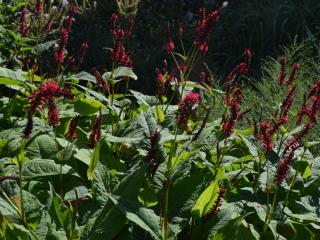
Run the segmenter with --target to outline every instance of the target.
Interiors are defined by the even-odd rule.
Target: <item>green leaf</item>
[[[213,207],[216,200],[218,196],[219,190],[219,186],[218,181],[215,181],[209,185],[203,192],[197,200],[194,206],[191,211],[194,217],[196,218],[200,218],[203,216]]]
[[[86,115],[90,115],[95,113],[99,111],[100,108],[104,108],[105,106],[99,101],[92,98],[87,97],[87,98],[78,99],[76,103],[75,102],[74,110],[80,114],[81,116]]]
[[[154,109],[154,113],[159,123],[163,122],[165,120],[165,116],[164,113],[160,107],[161,106],[156,106],[155,111]]]
[[[116,237],[124,228],[126,223],[126,219],[121,211],[108,201],[97,217],[91,221],[88,222],[83,237],[83,239],[93,240],[98,239],[102,236],[107,236],[107,239],[112,239]],[[148,168],[146,164],[145,164],[133,170],[129,175],[123,178],[114,191],[114,195],[115,194],[119,195],[129,200],[136,200],[140,189],[142,185],[145,180],[145,175]]]
[[[146,207],[151,207],[157,205],[158,203],[157,197],[154,192],[151,188],[146,188],[141,190],[138,196],[138,199],[141,204]]]
[[[91,82],[96,83],[96,78],[92,75],[87,72],[83,71],[82,71],[78,73],[69,77],[68,79],[71,79],[82,80]]]
[[[2,197],[3,194],[1,194],[0,201],[0,212],[1,216],[5,217],[5,218],[11,222],[19,222],[20,218],[18,210],[12,202],[10,203],[9,204],[9,199],[6,200],[3,198]]]
[[[35,137],[26,149],[26,156],[31,159],[37,158],[50,159],[54,159],[58,151],[56,143],[53,138],[48,135],[41,135],[36,137]]]
[[[11,70],[6,68],[0,67],[0,84],[10,85],[23,86],[27,87],[27,85],[28,85],[26,80],[22,75],[22,74],[16,71]]]
[[[71,211],[63,202],[53,189],[52,185],[51,187],[52,201],[55,212],[60,224],[64,229],[67,234],[69,240],[76,240],[80,239],[80,233],[76,223],[73,221],[72,217],[72,213]]]
[[[75,151],[76,153],[72,156],[75,158],[79,160],[89,166],[91,159],[91,152],[87,149],[83,148],[81,149],[76,149]]]
[[[114,79],[126,77],[133,79],[133,80],[137,80],[138,78],[134,72],[133,72],[131,68],[121,66],[121,67],[116,68],[113,72],[113,74],[112,76]],[[109,80],[111,76],[111,72],[105,72],[102,77],[105,79]]]
[[[152,106],[156,104],[156,97],[142,94],[142,93],[132,90],[130,90],[130,91],[137,100],[140,105],[144,104],[144,105],[148,106]]]
[[[108,142],[117,143],[121,143],[125,144],[123,143],[133,144],[137,144],[143,139],[141,138],[137,138],[123,137],[119,137],[108,134],[106,134],[105,140]]]
[[[34,178],[53,176],[59,175],[60,174],[60,165],[55,163],[55,161],[47,159],[33,159],[35,160],[27,161],[23,166],[22,172],[24,179],[30,180]],[[81,177],[73,170],[73,168],[67,165],[63,165],[62,167],[62,171],[61,173],[64,175],[72,175],[77,177]]]
[[[53,40],[51,41],[50,41],[36,45],[37,46],[33,47],[31,52],[34,54],[40,54],[44,52],[45,51],[50,50],[51,47],[52,49],[57,42],[57,40]]]
[[[260,239],[258,232],[253,228],[253,225],[247,223],[244,219],[244,218],[249,215],[253,213],[251,212],[250,212],[243,215],[229,221],[224,227],[219,229],[210,239],[213,240],[238,239],[241,240],[256,240]]]
[[[133,202],[125,199],[121,197],[115,196],[108,194],[108,196],[110,199],[120,211],[124,214],[126,218],[136,224],[143,229],[151,234],[151,236],[155,239],[160,239],[160,217],[155,214],[153,210],[145,208],[139,206]]]
[[[93,151],[89,166],[87,170],[87,174],[88,180],[92,181],[91,180],[93,179],[94,173],[95,168],[99,160],[100,153],[101,141],[99,141]]]
[[[101,162],[98,162],[94,173],[94,177],[92,181],[92,188],[93,196],[102,207],[108,200],[107,192],[113,192],[115,188],[115,186],[119,183],[117,179],[112,173],[112,172],[105,167]]]

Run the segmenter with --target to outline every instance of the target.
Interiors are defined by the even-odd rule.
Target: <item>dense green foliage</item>
[[[125,15],[127,9],[120,9],[125,16],[112,15],[113,23],[108,30],[109,39],[103,53],[109,57],[106,61],[96,63],[97,69],[86,71],[86,50],[90,51],[91,45],[81,41],[74,50],[70,42],[74,40],[71,29],[81,27],[70,20],[79,15],[90,18],[95,6],[87,0],[75,9],[72,5],[63,6],[59,0],[50,4],[38,5],[42,1],[4,1],[0,9],[0,82],[2,95],[0,99],[0,238],[5,240],[52,239],[88,240],[109,239],[296,239],[320,239],[319,185],[320,181],[319,136],[316,123],[320,108],[320,82],[318,78],[319,52],[314,38],[282,48],[286,58],[276,59],[270,58],[263,62],[261,77],[251,76],[256,52],[241,48],[243,56],[235,60],[227,77],[213,76],[207,56],[214,50],[209,43],[209,52],[205,52],[210,30],[221,13],[221,21],[228,8],[207,12],[202,26],[199,15],[194,20],[195,30],[188,29],[187,40],[171,37],[167,30],[162,49],[168,61],[157,62],[159,68],[156,72],[155,93],[149,95],[130,89],[131,83],[141,84],[140,75],[132,68],[131,59],[136,60],[134,52],[130,55],[127,50],[137,33],[130,34],[130,15]],[[140,59],[139,65],[150,65],[147,59]],[[49,29],[46,24],[51,20],[52,24]]]

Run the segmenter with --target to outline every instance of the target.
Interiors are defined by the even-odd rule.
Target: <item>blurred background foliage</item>
[[[215,26],[211,40],[209,54],[206,60],[211,70],[222,78],[240,61],[243,49],[248,48],[252,49],[254,53],[254,58],[251,76],[258,79],[261,75],[265,59],[271,57],[276,58],[283,54],[283,47],[293,44],[305,44],[305,39],[314,39],[307,44],[318,45],[318,35],[320,19],[320,2],[316,0],[251,0],[247,1],[230,0],[220,20]],[[180,24],[184,26],[184,40],[191,45],[199,7],[206,6],[208,10],[215,9],[222,5],[223,1],[207,0],[143,0],[139,1],[127,0],[121,0],[128,5],[119,11],[127,17],[132,13],[136,14],[133,35],[131,41],[128,45],[132,53],[135,70],[140,79],[139,85],[134,87],[145,92],[153,92],[154,74],[155,69],[167,56],[164,50],[165,36],[164,32],[168,22],[170,22],[173,38],[176,42],[177,47],[179,47],[177,34],[177,30]],[[85,12],[77,19],[73,34],[72,48],[77,49],[84,40],[89,40],[90,49],[85,68],[108,66],[108,53],[102,48],[110,46],[111,40],[109,30],[111,14],[117,7],[116,1],[105,0],[91,1],[89,10]],[[102,66],[96,66],[97,62]],[[133,7],[130,9],[130,2]],[[197,81],[197,75],[194,80]]]
[[[302,66],[300,72],[301,90],[316,79],[319,71],[319,42],[320,4],[319,0],[230,0],[222,15],[220,20],[214,27],[209,48],[209,53],[205,60],[208,66],[215,75],[216,84],[224,83],[226,75],[242,60],[242,53],[245,48],[251,48],[254,54],[252,65],[248,79],[241,79],[242,83],[247,90],[253,103],[258,104],[272,102],[269,98],[278,95],[281,99],[283,94],[276,89],[272,96],[268,94],[263,95],[263,99],[259,98],[264,89],[272,90],[274,76],[278,73],[277,59],[282,55],[287,55],[290,63],[297,62]],[[93,68],[110,68],[110,53],[106,48],[112,46],[112,38],[110,32],[111,16],[113,12],[118,11],[123,17],[123,24],[127,24],[126,18],[135,17],[132,38],[125,44],[130,50],[133,60],[133,67],[140,80],[130,87],[151,95],[154,91],[155,73],[156,67],[161,68],[164,59],[170,59],[164,48],[166,27],[169,23],[177,51],[181,50],[178,35],[179,25],[184,27],[183,40],[186,46],[192,44],[198,15],[198,9],[203,6],[210,10],[218,8],[223,4],[223,0],[96,0],[79,0],[70,2],[77,2],[79,10],[70,39],[68,50],[72,52],[77,52],[83,42],[88,40],[89,44],[88,55],[83,66],[83,70],[89,71]],[[10,27],[12,22],[19,22],[19,9],[32,1],[11,0],[0,0],[0,64],[7,63],[16,59],[15,55],[27,48],[24,41],[17,37]],[[191,80],[198,81],[199,76],[195,73]]]

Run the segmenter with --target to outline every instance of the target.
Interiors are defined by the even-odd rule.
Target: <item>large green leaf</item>
[[[55,142],[51,136],[47,135],[41,135],[34,138],[31,143],[27,146],[26,151],[26,156],[31,159],[39,158],[48,159],[54,159],[58,151],[56,142]]]
[[[206,214],[214,205],[215,202],[218,197],[219,190],[219,186],[218,181],[215,181],[209,185],[203,192],[199,197],[196,202],[193,208],[192,209],[192,213],[195,218],[199,218]]]
[[[56,163],[52,160],[46,159],[33,159],[35,160],[27,161],[24,165],[22,171],[24,179],[28,179],[29,180],[35,178],[53,176],[59,175],[61,173],[64,175],[71,175],[79,177],[79,176],[71,167],[67,165],[63,165],[60,169],[60,165]]]
[[[112,77],[115,79],[126,77],[130,78],[134,80],[137,80],[138,78],[134,72],[133,72],[131,68],[121,66],[121,67],[116,68],[113,72],[114,73],[108,72],[104,73],[102,77],[107,80],[109,80],[112,73]]]
[[[82,116],[85,115],[90,115],[95,113],[99,111],[99,109],[106,107],[99,101],[92,98],[87,97],[87,98],[78,99],[76,103],[75,102],[74,110]]]
[[[0,67],[0,84],[10,85],[23,86],[27,86],[27,82],[26,80],[20,72],[11,70],[6,68]]]
[[[87,174],[88,180],[92,181],[91,180],[93,179],[94,173],[95,168],[99,160],[100,153],[101,141],[99,141],[95,147],[93,151],[89,166],[87,170]]]
[[[153,210],[141,207],[137,204],[133,202],[120,197],[108,194],[108,196],[113,203],[126,217],[129,220],[136,224],[143,229],[151,234],[151,236],[155,239],[160,239],[160,234],[161,230],[160,225],[160,217],[155,214]]]
[[[106,239],[112,239],[120,233],[124,227],[126,223],[126,219],[122,212],[117,208],[109,201],[108,201],[95,219],[89,221],[85,229],[82,239],[99,240],[102,236]],[[124,178],[122,180],[118,185],[113,193],[129,200],[136,200],[143,183],[145,179],[145,175],[147,170],[147,165],[143,165],[137,168]]]

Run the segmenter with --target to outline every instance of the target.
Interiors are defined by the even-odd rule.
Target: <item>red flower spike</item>
[[[201,99],[199,94],[198,93],[190,92],[179,102],[179,107],[177,113],[177,119],[178,125],[182,128],[184,128],[187,124],[188,119],[191,114],[192,111],[194,106],[199,103]]]
[[[252,53],[250,49],[245,49],[244,53],[243,54],[245,60],[245,64],[246,63],[248,67],[250,66],[252,57]]]
[[[242,93],[240,88],[236,88],[225,100],[225,103],[228,105],[230,114],[228,115],[230,116],[223,115],[222,120],[222,126],[223,132],[226,137],[229,137],[233,131],[236,123],[240,116],[241,116],[240,109],[240,105],[242,101],[243,97]]]
[[[160,95],[164,94],[165,90],[165,85],[166,81],[165,77],[158,68],[157,70],[156,68],[156,93],[158,96],[162,96]]]
[[[93,73],[96,79],[96,82],[98,86],[102,87],[104,91],[106,91],[110,89],[110,85],[106,82],[105,81],[102,77],[99,71],[95,70],[94,69],[94,73]]]
[[[159,133],[156,129],[154,132],[150,133],[150,138],[149,136],[150,142],[150,144],[151,146],[148,152],[146,157],[146,161],[151,162],[155,160],[156,160],[157,145],[159,138]]]
[[[49,32],[51,30],[52,26],[52,22],[54,15],[51,15],[49,19],[46,24],[45,24],[43,28],[45,32]]]
[[[100,138],[101,134],[101,130],[102,120],[101,109],[99,115],[96,119],[93,125],[93,127],[89,137],[89,147],[94,148],[98,142]]]
[[[288,114],[289,110],[289,109],[291,106],[293,102],[294,92],[295,92],[295,88],[288,88],[287,95],[283,101],[281,105],[281,115],[283,116]]]
[[[69,10],[69,15],[73,17],[75,16],[77,12],[77,8],[76,3],[75,5],[74,3],[70,5]]]
[[[223,188],[219,188],[219,192],[218,197],[215,202],[214,206],[208,211],[204,217],[205,222],[206,221],[209,221],[213,217],[219,213],[222,202],[225,191],[225,189]]]
[[[281,57],[279,62],[280,62],[281,67],[280,68],[280,72],[277,77],[277,80],[280,84],[281,86],[284,82],[286,77],[286,70],[287,58],[283,56],[284,57]]]
[[[59,113],[54,101],[55,98],[60,97],[68,98],[72,99],[73,95],[70,91],[70,90],[64,87],[60,87],[56,82],[50,81],[46,83],[42,83],[39,88],[36,89],[29,97],[29,102],[31,105],[28,110],[28,111],[31,116],[35,113],[46,103],[47,103],[48,109],[48,113],[49,125],[54,126],[52,127],[57,127],[60,123]]]
[[[77,135],[76,130],[80,119],[80,115],[76,115],[70,122],[69,129],[68,127],[67,139],[71,140],[72,139],[76,139],[77,137]]]
[[[21,11],[20,21],[19,28],[19,32],[23,35],[21,36],[26,36],[28,32],[29,29],[27,25],[26,17],[27,13],[27,10],[24,6]]]
[[[72,26],[74,22],[74,19],[70,16],[66,16],[65,21],[66,29],[69,34],[72,30]]]
[[[165,47],[168,54],[171,54],[173,51],[175,47],[174,43],[171,38],[171,33],[169,24],[168,22],[166,34],[167,36],[166,43]]]
[[[261,135],[256,131],[256,137],[261,141],[262,141],[264,148],[267,151],[271,151],[272,149],[272,134],[271,134],[269,129],[270,125],[269,122],[262,122],[258,125],[260,125]]]
[[[224,86],[227,92],[227,94],[230,90],[233,83],[235,79],[238,75],[246,75],[249,70],[250,65],[252,56],[252,54],[251,50],[247,49],[246,49],[243,54],[244,58],[244,62],[243,62],[238,65],[232,70],[228,76],[228,77],[227,81]]]
[[[196,38],[193,43],[194,45],[198,47],[199,51],[202,55],[206,54],[208,50],[208,42],[211,32],[211,30],[213,26],[218,20],[222,11],[222,7],[218,10],[212,12],[205,16],[205,12],[206,12],[205,8],[200,8],[199,11],[199,15],[198,26],[196,30]]]
[[[289,171],[294,155],[294,151],[289,151],[280,162],[277,167],[276,175],[275,176],[275,180],[278,185],[282,185],[281,184],[285,178],[286,179],[289,173]]]
[[[41,14],[43,11],[43,7],[44,3],[43,0],[37,0],[36,7],[35,5],[35,9],[34,13],[35,11],[35,16],[38,18]]]
[[[126,28],[125,33],[127,36],[131,36],[134,22],[134,18],[133,16],[129,16],[127,24],[127,30]]]
[[[33,119],[32,112],[28,111],[28,114],[27,123],[23,133],[24,134],[24,138],[30,138],[32,133],[33,127]]]
[[[88,47],[89,47],[88,42],[84,42],[84,44],[83,42],[80,49],[79,60],[80,64],[82,64],[84,60],[84,58],[86,54]]]
[[[178,35],[181,39],[184,32],[184,29],[182,24],[179,24],[178,33]]]
[[[296,63],[295,62],[292,66],[291,74],[290,75],[286,83],[288,84],[292,84],[293,82],[296,78],[297,73],[300,67],[300,65]]]
[[[54,53],[55,61],[58,65],[63,63],[64,61],[65,56],[64,54],[64,50],[66,46],[68,41],[69,35],[68,29],[64,28],[61,28],[60,31],[60,38],[59,47]]]
[[[55,128],[59,126],[60,125],[60,121],[59,112],[57,106],[55,105],[54,98],[53,96],[49,96],[49,98],[47,100],[48,109],[48,113],[49,125],[54,127]]]
[[[302,105],[297,115],[297,124],[301,124],[303,117],[304,116],[309,116],[311,115],[311,111],[312,111],[308,104],[307,103],[307,97],[308,96],[304,95],[304,100]]]
[[[44,105],[46,97],[45,93],[43,92],[41,88],[38,88],[40,89],[36,89],[28,98],[28,102],[32,105],[29,107],[29,111],[32,115],[33,114],[40,108]]]

